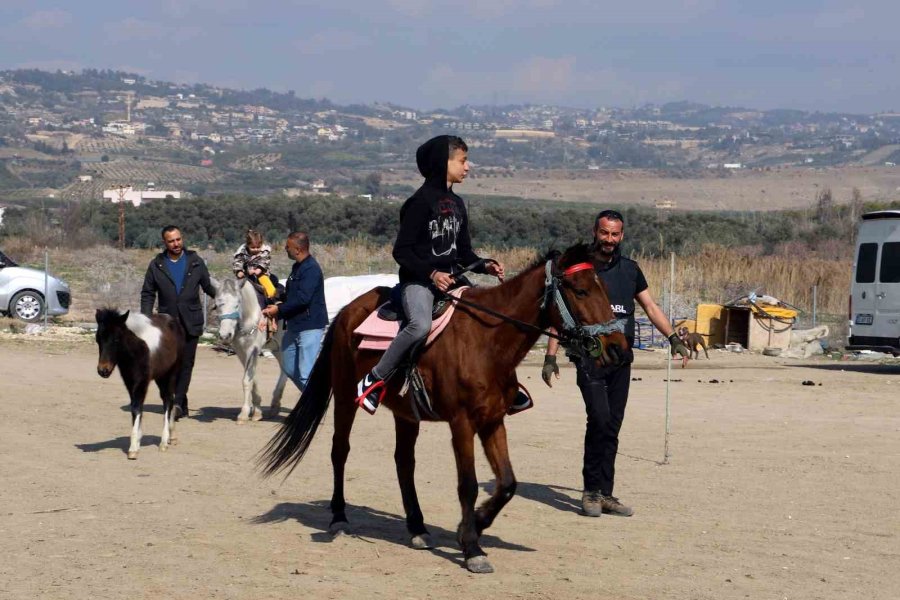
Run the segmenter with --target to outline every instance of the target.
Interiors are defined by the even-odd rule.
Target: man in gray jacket
[[[171,225],[162,229],[161,235],[166,249],[149,262],[141,294],[141,312],[149,317],[158,298],[158,313],[170,315],[182,325],[186,335],[182,367],[176,382],[175,403],[181,410],[181,414],[176,416],[176,420],[188,414],[188,400],[187,395],[192,375],[198,341],[203,332],[204,316],[199,294],[201,287],[208,296],[215,297],[216,293],[205,263],[196,252],[185,250],[180,229]]]

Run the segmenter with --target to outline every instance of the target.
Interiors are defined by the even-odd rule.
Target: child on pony
[[[248,229],[245,238],[245,243],[241,245],[235,253],[232,266],[235,276],[239,279],[245,278],[257,282],[263,293],[265,305],[275,304],[277,294],[277,288],[270,275],[271,253],[271,247],[263,241],[263,237],[259,232],[253,229]],[[269,318],[268,330],[272,331],[276,330],[275,322]]]

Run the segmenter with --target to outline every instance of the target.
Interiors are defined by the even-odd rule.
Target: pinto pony
[[[462,518],[456,534],[469,571],[483,574],[494,571],[479,543],[480,537],[515,493],[516,482],[509,456],[504,419],[519,390],[515,368],[549,325],[562,333],[563,343],[589,353],[601,364],[614,367],[626,360],[627,348],[621,322],[615,321],[605,287],[595,273],[596,258],[588,245],[580,244],[560,254],[554,251],[502,285],[469,290],[457,304],[457,311],[441,335],[422,354],[417,364],[439,419],[449,423],[456,462]],[[350,450],[349,439],[356,412],[356,381],[378,361],[380,352],[359,349],[354,329],[389,296],[389,288],[376,288],[348,304],[331,324],[306,389],[283,425],[264,449],[259,461],[267,475],[295,468],[307,450],[328,407],[333,392],[335,400],[332,452],[334,491],[330,506],[333,515],[330,530],[333,534],[349,531],[344,494],[344,468]],[[407,394],[401,395],[402,377],[390,379],[383,402],[393,412],[396,431],[395,461],[412,547],[433,548],[417,496],[414,480],[415,444],[421,426]],[[497,482],[492,496],[476,509],[478,482],[475,469],[474,438],[478,435]]]
[[[96,339],[99,348],[98,375],[108,379],[117,366],[130,397],[132,428],[127,458],[131,460],[137,459],[141,441],[143,405],[150,382],[155,381],[159,389],[164,408],[164,425],[159,450],[166,451],[169,445],[178,443],[174,433],[176,415],[181,409],[174,402],[176,379],[181,368],[185,334],[180,324],[168,315],[158,314],[151,317],[128,311],[121,313],[114,309],[97,309],[96,314],[97,328]]]

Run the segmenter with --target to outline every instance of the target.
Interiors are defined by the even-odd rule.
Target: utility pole
[[[118,240],[119,250],[124,252],[125,228],[125,196],[126,190],[125,186],[120,185],[118,188]]]

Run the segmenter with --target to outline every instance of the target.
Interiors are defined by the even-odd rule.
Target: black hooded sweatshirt
[[[443,135],[431,139],[418,148],[416,158],[418,169],[425,178],[425,182],[403,205],[400,212],[400,228],[393,249],[393,256],[400,266],[399,277],[401,283],[412,283],[429,284],[431,275],[435,270],[449,273],[455,264],[468,265],[480,259],[472,249],[468,226],[468,218],[463,200],[447,187],[447,165],[449,157],[449,136]],[[483,267],[475,272],[484,272]]]

